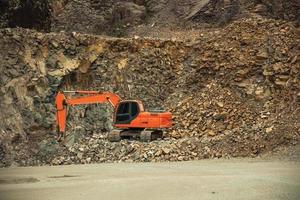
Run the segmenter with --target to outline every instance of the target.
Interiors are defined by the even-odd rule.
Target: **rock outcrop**
[[[257,0],[253,1],[239,0],[187,0],[183,1],[179,0],[127,0],[125,1],[113,0],[22,0],[0,0],[0,27],[17,27],[30,28],[47,32],[55,31],[76,32],[94,34],[101,34],[113,36],[131,36],[137,34],[144,36],[146,32],[154,33],[159,32],[163,34],[162,28],[186,30],[197,27],[219,27],[241,18],[256,15],[293,22],[297,26],[299,26],[300,20],[300,4],[299,0],[292,0],[288,1],[280,0]]]
[[[0,77],[0,150],[1,166],[16,165],[63,164],[78,163],[126,161],[143,161],[186,160],[215,157],[256,156],[264,152],[271,151],[277,147],[297,144],[299,140],[300,125],[299,120],[300,88],[299,31],[292,25],[283,21],[258,18],[245,18],[237,21],[222,29],[207,31],[188,41],[163,40],[137,37],[132,39],[112,38],[74,33],[43,33],[22,29],[4,29],[0,31],[0,48],[1,52]],[[167,139],[146,144],[136,141],[123,141],[119,144],[106,141],[106,132],[111,122],[109,106],[84,106],[71,110],[68,128],[69,139],[63,147],[54,140],[55,132],[55,119],[54,96],[59,89],[86,89],[115,92],[125,99],[141,99],[148,108],[166,108],[174,113],[174,127],[165,134]],[[74,145],[75,139],[79,137],[79,143]]]

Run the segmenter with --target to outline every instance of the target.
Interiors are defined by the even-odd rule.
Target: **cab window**
[[[116,118],[116,123],[119,124],[117,123],[129,124],[132,120],[136,118],[139,112],[138,102],[121,102],[118,107],[117,109]]]

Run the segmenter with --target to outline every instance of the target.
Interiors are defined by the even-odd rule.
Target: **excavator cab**
[[[129,124],[137,117],[140,112],[140,107],[138,102],[136,101],[121,101],[118,105],[116,110],[115,119],[115,124]]]

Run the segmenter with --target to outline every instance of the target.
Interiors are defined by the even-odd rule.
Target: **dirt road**
[[[99,199],[128,199],[132,200],[139,199],[147,200],[158,199],[189,199],[193,200],[200,199],[273,199],[300,199],[300,162],[251,160],[214,160],[174,163],[105,164],[49,167],[39,167],[17,168],[0,169],[0,200],[37,200],[84,199],[88,200]]]

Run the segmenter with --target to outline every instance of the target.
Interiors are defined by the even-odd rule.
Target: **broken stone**
[[[222,108],[224,107],[224,103],[220,102],[217,102],[217,105]]]
[[[76,126],[78,127],[75,127],[74,132],[72,133],[67,134],[66,138],[65,138],[64,142],[67,147],[69,147],[73,145],[77,142],[85,135],[85,131],[83,127],[80,126]]]
[[[216,134],[214,131],[210,130],[207,132],[208,135],[212,137],[217,135]]]
[[[263,51],[259,51],[256,55],[256,58],[259,60],[264,60],[269,58],[267,57],[269,57],[267,52],[264,50]]]
[[[169,148],[163,147],[162,150],[164,154],[169,154],[171,151]]]
[[[81,161],[83,157],[83,153],[81,152],[80,151],[77,155],[77,156]]]
[[[266,133],[271,133],[273,130],[273,126],[266,128]]]

